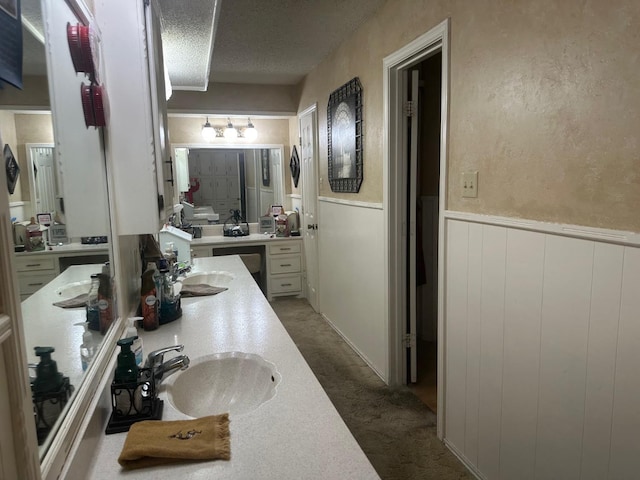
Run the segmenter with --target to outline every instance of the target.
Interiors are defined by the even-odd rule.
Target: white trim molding
[[[545,222],[534,220],[498,216],[448,210],[444,212],[445,219],[450,219],[482,224],[500,226],[538,232],[596,241],[600,241],[615,244],[629,246],[640,247],[640,233],[628,231],[624,231],[585,226]]]
[[[379,203],[350,200],[336,198],[323,196],[318,196],[318,201],[320,202],[337,204],[363,208],[368,208],[382,210],[383,208],[383,204]]]

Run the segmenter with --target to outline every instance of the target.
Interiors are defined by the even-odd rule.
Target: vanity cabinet
[[[19,286],[21,301],[24,300],[55,278],[58,274],[57,259],[40,255],[36,256],[15,257],[15,265],[18,276]]]
[[[298,295],[302,295],[302,278],[303,272],[302,241],[286,241],[269,243],[267,250],[267,296],[269,300],[279,296]]]
[[[113,188],[111,194],[116,212],[114,216],[117,234],[126,235],[156,233],[172,211],[173,201],[173,171],[168,149],[169,144],[163,57],[158,9],[155,1],[131,0],[95,0],[95,16],[101,33],[105,83],[108,102],[108,112],[105,147],[112,168]]]

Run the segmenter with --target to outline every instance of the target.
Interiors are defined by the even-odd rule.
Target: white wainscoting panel
[[[448,219],[445,226],[447,235],[445,317],[445,440],[483,479],[639,479],[640,456],[640,248],[511,227]]]
[[[640,474],[640,249],[626,247],[624,254],[622,284],[614,390],[613,398],[614,402],[611,445],[610,470],[609,474],[610,478],[638,478]]]
[[[388,380],[388,326],[386,321],[384,291],[384,244],[383,225],[384,219],[382,210],[331,202],[319,201],[319,220],[318,243],[320,263],[319,274],[320,311],[384,380]]]

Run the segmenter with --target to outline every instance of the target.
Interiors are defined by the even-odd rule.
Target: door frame
[[[406,356],[403,341],[406,324],[406,254],[403,239],[407,233],[407,224],[398,229],[398,219],[405,219],[407,186],[402,180],[407,166],[403,157],[402,104],[402,71],[438,51],[442,53],[441,117],[438,241],[438,361],[437,382],[438,394],[437,435],[442,440],[444,429],[445,367],[444,363],[445,315],[444,269],[445,247],[444,214],[447,196],[447,158],[449,87],[449,29],[450,19],[447,18],[429,31],[383,59],[383,181],[385,244],[385,278],[388,294],[386,307],[388,322],[389,345],[388,356],[389,385],[398,385],[406,382]]]
[[[297,114],[297,122],[299,145],[300,151],[302,155],[302,147],[301,143],[302,133],[300,127],[301,119],[307,115],[312,115],[313,135],[313,178],[316,188],[316,195],[313,201],[316,221],[319,221],[318,199],[319,185],[318,187],[319,151],[318,116],[318,105],[317,102],[311,105]],[[320,268],[318,251],[319,249],[319,231],[316,229],[315,238],[315,259],[313,260],[315,264],[315,281],[316,289],[315,304],[311,306],[318,312],[321,312],[320,291],[320,275],[319,268]],[[302,229],[303,239],[306,238],[303,233],[307,230],[306,219],[304,212],[305,206],[305,183],[303,179],[301,184],[302,188],[302,205],[303,211],[301,212],[300,227]],[[307,287],[308,283],[305,278],[305,296],[308,296]],[[305,267],[305,277],[309,275],[309,271]],[[305,252],[305,261],[307,260]]]

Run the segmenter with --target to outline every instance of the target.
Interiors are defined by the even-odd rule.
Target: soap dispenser
[[[39,445],[43,443],[65,406],[73,390],[68,378],[59,373],[56,362],[51,358],[51,354],[55,351],[54,347],[35,347],[35,355],[41,358],[36,367],[36,376],[31,382],[31,386],[38,441]]]
[[[134,395],[138,378],[138,367],[137,367],[134,353],[131,349],[133,343],[137,338],[137,336],[120,339],[117,343],[121,350],[117,358],[117,365],[114,377],[114,384],[119,385],[133,385],[133,388],[125,388],[121,389],[115,400],[115,408],[119,416],[127,416],[136,412],[132,408],[134,405]]]
[[[142,317],[132,317],[128,319],[129,324],[125,332],[124,338],[137,337],[137,339],[133,342],[132,347],[136,361],[137,368],[142,368],[144,359],[143,356],[143,342],[141,338],[139,338],[136,326],[136,322],[141,322],[145,319]]]
[[[58,372],[57,363],[51,358],[51,354],[55,351],[55,347],[35,347],[35,352],[36,356],[40,357],[40,361],[37,366],[36,371],[36,377],[33,383],[34,394],[46,394],[57,391],[62,387],[64,380],[62,374]]]

